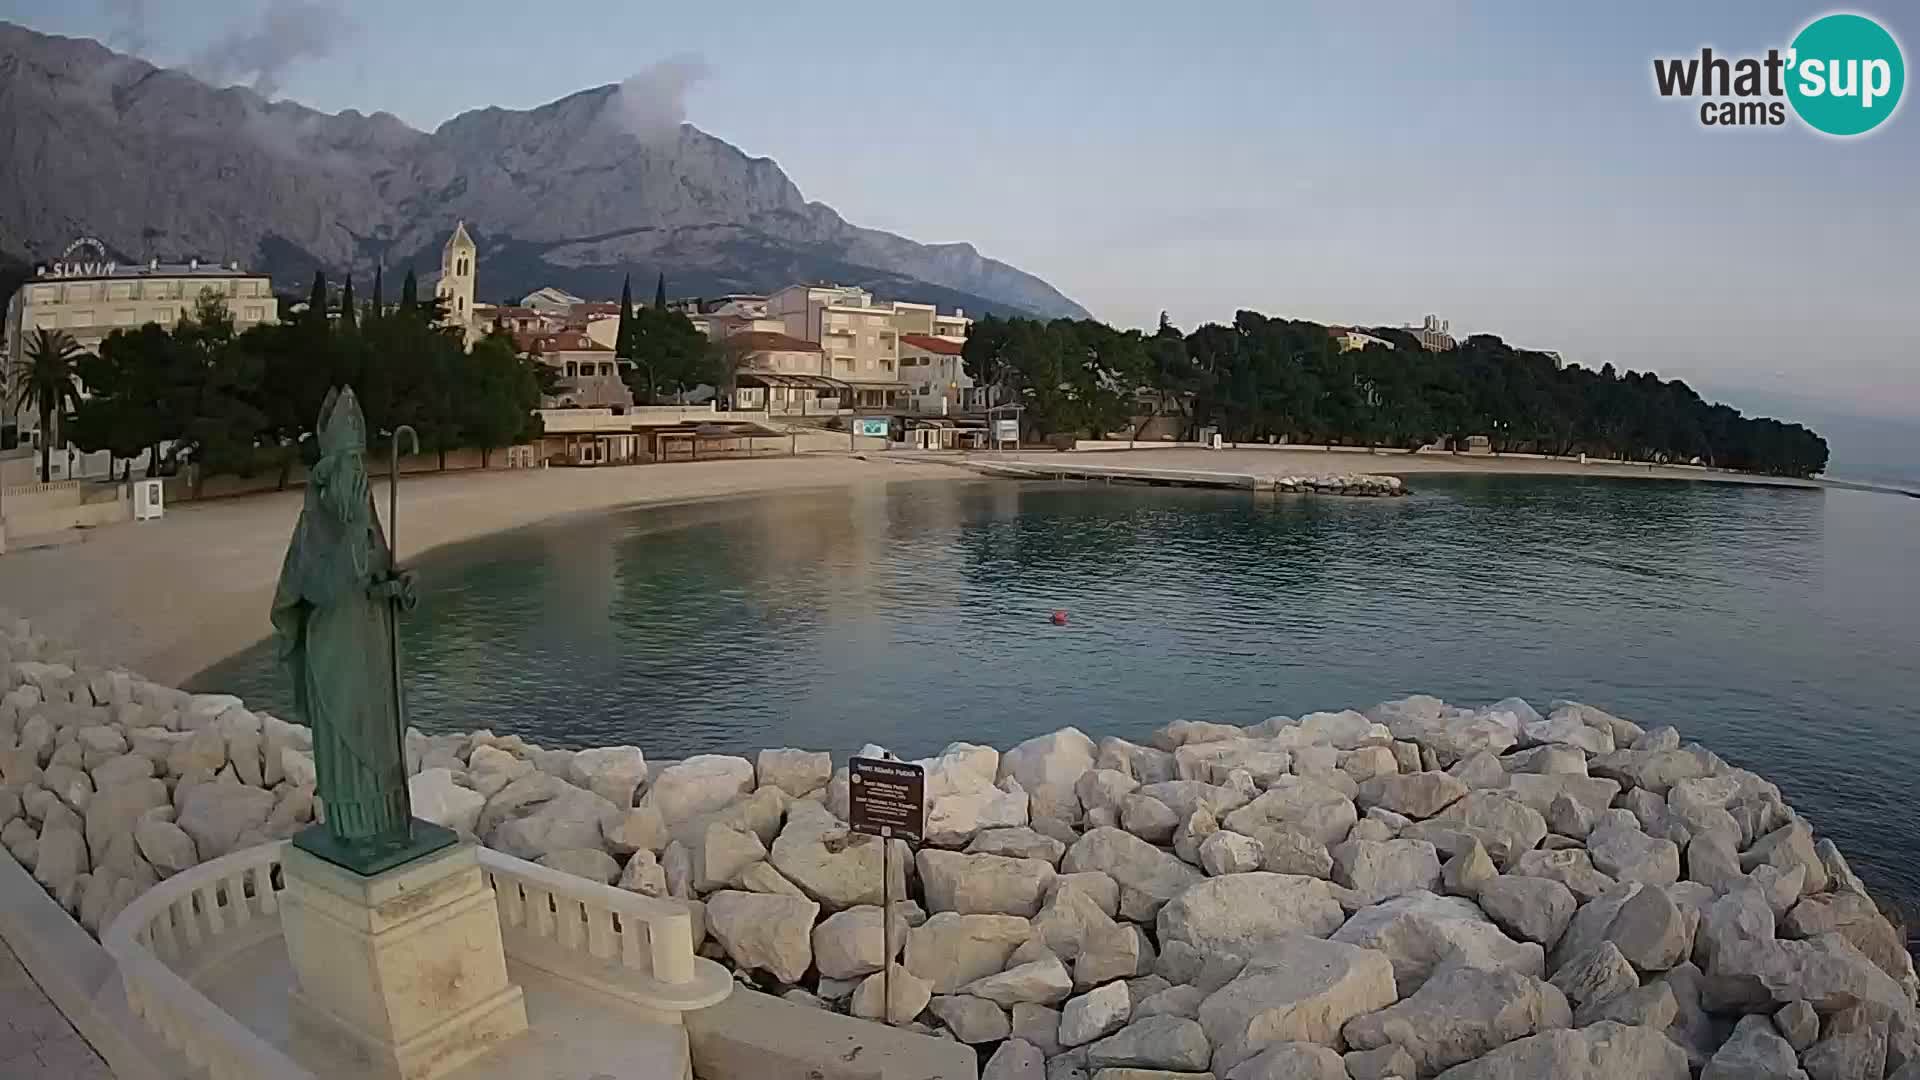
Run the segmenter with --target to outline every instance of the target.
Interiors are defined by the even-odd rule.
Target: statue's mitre
[[[318,435],[320,451],[324,455],[345,451],[364,450],[366,446],[366,424],[353,390],[348,386],[329,391],[321,410],[321,419]]]

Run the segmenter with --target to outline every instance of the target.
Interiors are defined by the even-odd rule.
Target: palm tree
[[[38,413],[41,436],[41,483],[50,482],[50,466],[54,435],[54,418],[64,414],[79,401],[76,360],[85,352],[70,335],[60,330],[38,329],[25,343],[24,362],[15,374],[12,407],[16,409],[34,408]]]

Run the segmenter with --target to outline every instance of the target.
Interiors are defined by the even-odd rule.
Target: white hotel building
[[[203,262],[122,264],[112,261],[98,241],[82,240],[69,247],[60,261],[36,268],[35,275],[24,282],[8,303],[4,323],[0,323],[0,355],[9,373],[25,362],[26,341],[39,329],[63,330],[82,348],[92,353],[113,330],[133,329],[150,322],[171,326],[192,312],[201,295],[210,292],[225,299],[238,333],[256,324],[277,322],[277,305],[268,276],[241,270],[237,263],[226,265]],[[38,411],[26,408],[18,417],[20,442],[37,444]]]

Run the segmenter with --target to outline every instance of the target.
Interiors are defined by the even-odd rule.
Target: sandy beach
[[[268,612],[281,562],[304,496],[296,491],[175,505],[160,521],[17,539],[0,561],[0,607],[29,618],[40,632],[86,645],[96,657],[169,684],[180,684],[216,661],[247,647],[269,633]],[[965,471],[937,464],[871,461],[843,456],[805,456],[616,468],[470,472],[405,477],[400,492],[402,560],[411,561],[438,547],[568,514],[773,491],[974,478]],[[388,498],[384,481],[375,481],[382,515]]]

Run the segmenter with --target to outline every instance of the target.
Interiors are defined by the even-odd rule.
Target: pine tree
[[[653,306],[658,310],[664,311],[666,307],[666,293],[664,281],[664,275],[662,271],[657,278],[655,297]]]
[[[309,319],[316,320],[324,326],[327,317],[328,293],[324,271],[316,270],[310,292],[307,315]]]
[[[370,308],[370,318],[378,320],[384,313],[383,278],[383,266],[377,263]]]
[[[621,296],[619,322],[616,333],[615,350],[617,358],[633,359],[633,332],[635,328],[635,317],[632,304],[631,291],[631,278],[630,274],[625,277]]]
[[[407,272],[403,282],[400,304],[400,311],[409,314],[415,313],[418,303],[418,282],[414,270],[410,267]]]
[[[345,281],[342,292],[340,327],[343,331],[350,332],[356,331],[358,318],[353,289],[352,275],[349,271]]]

